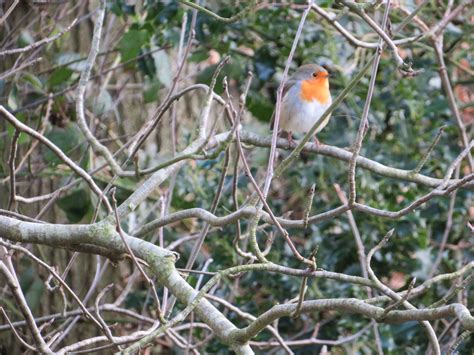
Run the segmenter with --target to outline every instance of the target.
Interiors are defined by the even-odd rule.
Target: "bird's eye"
[[[313,77],[317,77],[318,73],[314,72],[312,75]]]

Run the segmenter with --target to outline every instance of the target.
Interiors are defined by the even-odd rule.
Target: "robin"
[[[283,96],[280,114],[279,126],[282,130],[286,131],[289,143],[293,144],[292,133],[307,133],[314,124],[332,103],[329,87],[329,73],[322,66],[315,64],[308,64],[299,67],[293,75],[286,82],[283,89]],[[321,131],[329,122],[330,116],[328,116],[317,129],[315,134]],[[271,121],[271,127],[273,130],[275,112]],[[315,136],[316,144],[320,143]]]

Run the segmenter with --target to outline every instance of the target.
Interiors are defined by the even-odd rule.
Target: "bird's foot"
[[[315,134],[313,139],[317,149],[319,149],[321,145],[321,143],[316,136]]]
[[[287,132],[287,137],[288,143],[290,148],[296,147],[296,143],[293,138],[292,133],[293,132]]]

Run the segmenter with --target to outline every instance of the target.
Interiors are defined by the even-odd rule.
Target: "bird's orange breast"
[[[307,80],[302,81],[301,86],[301,93],[300,95],[302,100],[309,102],[316,100],[321,104],[325,104],[329,102],[330,98],[329,85],[328,80],[325,76],[324,78],[315,78]]]

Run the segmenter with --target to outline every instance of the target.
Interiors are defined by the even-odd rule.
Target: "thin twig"
[[[309,195],[307,198],[306,205],[304,209],[304,216],[303,218],[304,228],[306,231],[309,222],[309,218],[314,197],[315,194],[316,184],[312,184],[309,191]]]
[[[150,287],[154,298],[157,310],[159,320],[162,324],[166,323],[164,316],[161,309],[160,302],[153,280],[147,275],[135,256],[130,246],[122,229],[119,215],[117,211],[117,202],[115,196],[115,187],[111,189],[111,196],[112,200],[113,208],[116,224],[116,229],[122,240],[128,252],[134,263]]]
[[[236,212],[239,209],[238,194],[239,164],[240,160],[240,151],[237,145],[238,143],[236,140],[235,145],[233,173],[232,186],[232,197],[233,207]],[[236,123],[238,117],[238,113],[233,104],[233,99],[230,93],[228,84],[227,77],[223,77],[223,86],[228,102],[228,116],[233,126],[237,128]],[[233,240],[233,245],[234,249],[240,257],[251,260],[255,258],[253,254],[248,252],[245,252],[240,248],[239,243],[242,237],[240,221],[237,219],[235,222],[236,227],[236,231],[235,236]],[[263,252],[264,256],[266,254]]]
[[[362,274],[363,278],[368,278],[368,274],[366,264],[366,257],[364,245],[355,219],[351,210],[346,211],[348,218],[350,227],[351,227],[355,242],[357,253]],[[376,321],[372,321],[372,325],[377,348],[379,354],[383,354],[383,348],[377,323]],[[347,197],[338,184],[337,183],[333,185],[340,200],[344,205],[348,205]],[[373,295],[372,288],[367,287],[367,294],[370,299]]]
[[[110,341],[112,344],[116,345],[116,343],[114,337],[106,323],[103,319],[100,314],[100,306],[99,306],[101,298],[113,287],[113,284],[109,284],[104,288],[100,291],[96,298],[95,303],[95,313],[98,320],[102,326],[103,330],[104,330],[107,337]],[[117,345],[118,350],[121,350],[121,346]]]
[[[382,38],[379,39],[379,47],[375,55],[369,85],[361,119],[356,139],[352,147],[353,154],[349,164],[348,174],[349,188],[349,192],[348,203],[351,208],[356,200],[356,183],[355,178],[357,157],[361,149],[363,140],[368,127],[368,118],[371,102],[374,92],[376,77],[380,60],[382,53]],[[386,28],[390,6],[390,0],[385,4],[385,9],[382,21],[382,31]]]
[[[474,332],[472,331],[466,330],[461,333],[461,334],[454,342],[450,347],[448,352],[447,355],[455,355],[459,354],[459,353],[458,349],[463,342],[467,340],[469,336]]]
[[[312,4],[312,8],[316,13],[322,17],[340,33],[352,44],[357,47],[377,49],[379,46],[379,42],[368,42],[361,40],[357,38],[346,29],[337,21],[337,17],[335,14],[326,12],[324,9],[316,4]],[[397,40],[392,40],[395,46],[402,45],[411,43],[420,39],[420,35],[417,36],[409,37]]]
[[[138,132],[130,149],[131,151],[127,159],[128,160],[132,159],[142,145],[151,133],[157,126],[161,120],[161,119],[171,103],[174,92],[178,81],[185,64],[193,42],[195,35],[194,27],[196,26],[197,10],[194,10],[193,12],[187,44],[176,73],[172,81],[171,86],[166,96],[160,105],[156,110],[149,124],[146,125]]]
[[[377,277],[373,271],[371,267],[371,260],[374,254],[383,247],[394,233],[394,229],[391,229],[378,244],[371,249],[367,255],[367,262],[366,260],[367,269],[370,279],[377,285],[380,290],[395,301],[399,301],[402,300],[403,296],[401,296],[382,283]],[[429,340],[431,346],[436,355],[440,355],[441,353],[440,349],[439,342],[433,329],[429,321],[420,321],[420,323],[424,328]],[[406,300],[401,302],[404,307],[410,310],[417,310],[414,306]]]
[[[184,0],[180,0],[181,3],[188,6],[193,8],[208,15],[221,22],[228,24],[238,21],[243,18],[258,6],[258,0],[252,0],[248,6],[240,12],[228,18],[222,17],[215,13],[203,7],[196,3],[190,1]]]
[[[376,321],[381,321],[386,317],[389,312],[396,309],[404,302],[409,299],[411,293],[416,282],[416,278],[413,278],[408,287],[407,290],[403,296],[398,300],[385,308],[383,313],[379,319]]]
[[[18,146],[18,140],[21,132],[17,129],[15,129],[12,139],[10,149],[10,154],[9,158],[8,163],[10,174],[10,193],[7,210],[12,210],[16,201],[16,185],[15,166],[15,162]]]
[[[38,140],[45,145],[50,149],[67,165],[86,182],[94,193],[100,198],[103,194],[90,175],[74,162],[53,143],[47,138],[37,132],[24,124],[9,112],[4,106],[0,105],[0,114],[8,121],[18,130],[26,133],[34,138]],[[111,211],[111,207],[108,201],[105,199],[107,209]]]
[[[0,80],[4,80],[8,77],[18,72],[19,72],[28,67],[38,63],[42,61],[42,57],[41,57],[30,60],[23,63],[17,67],[12,68],[12,69],[1,74],[0,75]]]
[[[0,26],[4,25],[3,24],[16,7],[19,3],[20,0],[14,0],[14,1],[7,10],[4,14],[0,19]]]
[[[84,314],[84,316],[92,321],[93,321],[101,330],[102,326],[93,315],[89,312],[84,304],[76,294],[56,271],[55,269],[37,257],[27,249],[19,245],[16,245],[0,239],[0,245],[2,245],[9,249],[15,250],[20,252],[24,254],[34,262],[47,270],[50,275],[56,279],[59,284],[67,290],[77,303]]]
[[[430,156],[432,152],[438,143],[441,138],[442,134],[443,134],[446,127],[446,125],[442,125],[444,126],[440,127],[437,133],[435,138],[428,148],[427,150],[418,164],[413,171],[414,174],[418,174],[421,170]]]
[[[443,44],[443,35],[442,33],[433,40],[433,45],[435,52],[435,57],[438,63],[439,67],[439,73],[446,95],[448,102],[452,112],[457,124],[459,130],[462,143],[465,149],[469,146],[469,139],[466,131],[465,126],[461,117],[459,109],[457,105],[456,100],[453,89],[451,85],[446,66],[444,59]],[[471,172],[474,172],[474,159],[470,151],[468,154],[468,159],[469,165]]]
[[[46,112],[41,121],[40,126],[38,129],[38,133],[43,134],[46,128],[46,124],[50,115],[52,107],[53,101],[52,96],[50,93],[46,109]],[[31,145],[27,152],[24,154],[22,154],[22,157],[15,170],[15,173],[18,173],[23,165],[34,150],[39,143],[39,141],[38,140],[34,140]],[[22,198],[22,200],[17,202],[21,202],[25,203],[25,199],[27,201],[29,200]],[[6,182],[6,179],[2,180]]]
[[[398,53],[397,47],[391,39],[385,32],[386,24],[386,18],[384,15],[384,19],[382,22],[382,26],[379,26],[371,17],[366,14],[363,10],[359,9],[355,3],[351,1],[347,1],[337,0],[349,8],[363,19],[380,37],[390,48],[399,69],[405,72],[413,71],[403,60]],[[388,13],[390,6],[390,1],[385,2],[386,9],[386,13]],[[379,49],[381,43],[379,41]]]
[[[40,352],[48,354],[52,354],[52,351],[46,343],[37,326],[35,320],[15,275],[9,269],[4,262],[0,260],[0,273],[5,277],[6,283],[10,289],[17,304],[26,321],[29,328],[33,336],[33,338]]]
[[[293,40],[292,46],[289,54],[287,60],[283,74],[283,76],[277,91],[277,97],[275,109],[275,116],[273,124],[273,130],[269,157],[267,165],[267,168],[263,190],[263,196],[266,200],[271,184],[272,180],[274,177],[274,168],[273,168],[275,160],[277,139],[278,135],[279,126],[283,96],[283,91],[292,60],[295,52],[308,14],[311,9],[312,1],[308,1],[308,6],[303,13],[299,23],[297,31]]]
[[[21,48],[13,49],[2,51],[0,52],[0,56],[15,54],[26,52],[32,50],[50,42],[54,41],[65,34],[65,33],[70,31],[73,26],[79,21],[76,17],[71,23],[70,25],[65,28],[65,29],[51,37],[42,39],[42,40],[33,43],[27,46]]]
[[[458,293],[466,288],[473,280],[474,282],[474,274],[470,274],[463,280],[453,285],[448,291],[441,299],[429,306],[429,308],[435,308],[447,303],[448,301]]]
[[[227,175],[230,159],[229,151],[227,148],[221,174],[217,187],[216,193],[211,204],[210,211],[211,213],[215,213],[219,204],[222,193],[224,186],[225,179]],[[207,222],[204,227],[201,231],[197,241],[194,245],[187,262],[185,268],[188,269],[192,269],[195,261],[201,249],[205,239],[209,231],[211,224]]]
[[[435,260],[428,275],[429,278],[432,278],[435,273],[436,273],[441,262],[443,257],[443,253],[450,234],[453,223],[453,217],[456,198],[458,190],[455,190],[452,194],[450,200],[448,209],[446,223],[436,259]],[[458,165],[455,172],[455,178],[459,178],[460,168]]]
[[[77,123],[79,127],[94,151],[103,156],[110,166],[114,173],[119,175],[124,172],[120,166],[113,157],[113,156],[107,147],[98,141],[91,131],[87,123],[85,115],[84,103],[86,90],[91,74],[92,69],[99,50],[102,30],[105,14],[106,0],[100,0],[98,8],[98,13],[94,27],[92,41],[88,57],[82,70],[78,86],[76,92],[76,109]],[[101,197],[107,199],[104,195]]]
[[[20,343],[28,349],[36,352],[37,350],[36,348],[30,345],[25,341],[23,340],[16,330],[14,326],[10,320],[6,312],[3,307],[0,306],[0,310],[8,324],[13,333]]]
[[[371,325],[370,323],[362,328],[362,329],[351,335],[342,337],[336,340],[326,339],[322,339],[316,338],[316,334],[306,339],[296,340],[286,340],[284,344],[288,347],[290,346],[294,347],[299,346],[317,345],[321,345],[340,346],[348,343],[353,342],[358,339],[367,332]],[[269,341],[265,342],[253,341],[248,342],[250,345],[264,348],[267,347],[278,347],[282,345],[277,341]],[[327,352],[323,354],[328,354]]]
[[[307,290],[307,285],[308,277],[304,276],[301,282],[299,293],[297,301],[297,306],[293,314],[292,313],[292,318],[297,318],[300,316],[301,312],[302,305],[304,300],[305,294]]]

